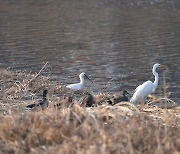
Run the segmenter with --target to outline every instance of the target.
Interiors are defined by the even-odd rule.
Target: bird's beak
[[[95,83],[91,80],[90,79],[85,73],[84,75],[85,77],[94,84]]]
[[[160,65],[161,68],[165,69],[169,68],[165,65]]]

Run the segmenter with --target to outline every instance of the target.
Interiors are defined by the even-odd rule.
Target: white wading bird
[[[158,73],[157,74],[156,69],[160,67],[167,68],[167,66],[158,64],[158,63],[154,64],[153,67],[152,72],[155,77],[155,81],[153,82],[149,81],[149,80],[145,82],[141,85],[138,86],[135,90],[135,92],[133,96],[130,101],[130,102],[134,104],[142,102],[144,102],[144,98],[146,97],[153,92],[154,92],[158,85],[158,78],[159,80]]]
[[[83,71],[79,76],[80,80],[80,82],[78,83],[68,85],[65,87],[75,90],[82,90],[84,86],[85,82],[85,79],[87,79],[93,83],[89,78]]]

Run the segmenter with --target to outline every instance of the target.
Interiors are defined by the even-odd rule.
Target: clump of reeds
[[[25,111],[24,108],[26,101],[32,101],[29,96],[30,92],[42,91],[46,86],[51,87],[52,86],[46,78],[40,76],[28,85],[29,92],[22,89],[21,87],[17,94],[18,97],[15,97],[14,92],[6,93],[12,86],[16,86],[15,81],[19,81],[23,85],[35,77],[36,75],[21,73],[14,73],[6,71],[2,73],[4,76],[0,82],[2,86],[1,93],[5,94],[4,99],[0,99],[0,107],[7,103],[3,110],[7,111],[5,115],[0,113],[0,153],[178,153],[180,149],[179,145],[180,141],[179,133],[180,135],[180,108],[176,107],[171,109],[163,109],[156,106],[135,106],[127,102],[117,104],[113,106],[106,104],[88,108],[80,107],[76,102],[72,102],[68,105],[63,105],[57,108],[54,108],[54,104],[62,104],[63,100],[55,96],[51,100],[51,104],[47,110],[43,111]],[[17,107],[15,111],[12,105],[12,101]],[[60,87],[54,87],[54,88],[57,93]]]
[[[45,153],[59,153],[63,152],[68,153],[108,153],[160,153],[158,152],[169,153],[177,152],[179,150],[179,139],[176,135],[180,133],[180,121],[179,117],[180,111],[179,109],[169,111],[161,109],[157,110],[150,114],[150,110],[141,109],[139,113],[133,111],[129,114],[121,113],[120,107],[114,107],[107,105],[103,107],[87,108],[82,108],[78,105],[74,104],[73,106],[60,108],[61,109],[50,108],[45,111],[17,113],[0,117],[1,124],[0,127],[0,145],[4,145],[0,149],[1,152],[6,153],[10,150],[14,153],[21,153],[36,152],[38,153],[44,150]]]
[[[47,87],[49,82],[49,78],[47,77],[42,76],[38,77],[37,75],[28,73],[20,72],[14,72],[3,70],[0,71],[1,75],[1,83],[0,81],[1,88],[1,92],[3,92],[3,94],[4,98],[11,99],[17,99],[21,98],[25,96],[31,92],[34,93],[34,92],[38,92],[43,88]],[[37,78],[36,79],[36,80],[33,79]]]

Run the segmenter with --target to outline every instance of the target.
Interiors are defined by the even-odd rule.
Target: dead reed
[[[124,154],[131,153],[158,153],[180,153],[180,107],[177,106],[171,109],[163,108],[156,106],[150,106],[146,105],[142,106],[135,106],[127,102],[117,104],[113,106],[105,104],[96,107],[84,108],[75,103],[71,105],[54,108],[53,104],[61,103],[63,102],[58,92],[62,92],[61,86],[52,85],[47,77],[40,76],[34,80],[25,88],[22,87],[37,75],[20,72],[13,72],[1,70],[0,91],[0,153],[10,154],[11,153],[92,153],[120,153]],[[43,89],[48,87],[48,88],[53,89],[53,96],[50,97],[51,105],[46,111],[25,111],[24,108],[28,103],[36,99],[36,96],[40,95]]]

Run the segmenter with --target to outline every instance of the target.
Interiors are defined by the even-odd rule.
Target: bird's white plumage
[[[89,79],[91,82],[92,82],[83,71],[79,76],[80,80],[80,82],[78,83],[68,85],[65,87],[75,90],[82,90],[84,86],[85,82],[85,78]]]
[[[135,92],[139,89],[142,85],[139,85],[135,90]]]
[[[157,63],[153,65],[153,67],[152,72],[155,77],[155,81],[154,82],[148,81],[144,82],[141,86],[140,84],[135,90],[135,94],[134,92],[133,96],[130,101],[131,103],[135,104],[139,102],[143,102],[145,97],[152,93],[153,92],[154,92],[158,85],[158,78],[159,80],[158,73],[156,71],[157,68],[165,65],[161,65]]]
[[[151,81],[147,81],[145,82],[136,89],[135,93],[134,93],[132,98],[131,98],[130,102],[134,104],[137,102],[143,101],[144,97],[145,97],[149,94],[153,92],[153,88],[154,86],[152,82]]]
[[[65,86],[68,88],[75,90],[79,90],[83,89],[83,86],[84,84],[80,82],[81,83],[72,84]]]

